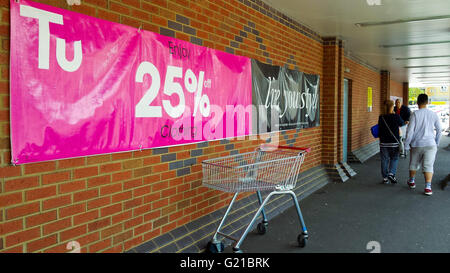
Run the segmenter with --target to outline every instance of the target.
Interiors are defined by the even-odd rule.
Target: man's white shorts
[[[426,172],[433,173],[433,167],[437,151],[437,147],[435,146],[429,146],[425,147],[413,147],[411,148],[409,169],[415,171],[417,171],[420,167],[421,164],[422,166],[423,172]]]

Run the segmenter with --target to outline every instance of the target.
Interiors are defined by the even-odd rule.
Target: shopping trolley
[[[298,179],[300,168],[304,160],[305,156],[310,150],[309,148],[301,148],[263,144],[253,152],[244,153],[202,161],[203,179],[203,186],[222,191],[235,193],[212,239],[206,247],[206,251],[215,253],[224,251],[224,245],[219,239],[218,235],[236,242],[232,250],[236,253],[242,253],[240,247],[260,213],[262,217],[262,222],[257,225],[257,230],[259,234],[265,234],[268,226],[268,223],[264,207],[272,195],[288,194],[291,196],[296,208],[299,217],[302,230],[297,239],[298,243],[300,247],[305,247],[308,238],[308,234],[298,202],[295,194],[292,190],[295,186]],[[255,190],[260,205],[254,216],[239,239],[233,237],[222,232],[221,229],[239,193],[244,192],[255,192]],[[262,200],[261,191],[271,191],[264,200]]]

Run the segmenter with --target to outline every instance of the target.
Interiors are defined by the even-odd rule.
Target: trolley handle
[[[304,151],[308,153],[311,151],[311,148],[301,147],[297,147],[283,146],[267,144],[264,144],[260,146],[263,147],[269,147],[285,149],[294,150]]]

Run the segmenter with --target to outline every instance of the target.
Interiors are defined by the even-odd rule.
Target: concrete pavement
[[[399,183],[395,185],[387,185],[381,184],[380,164],[379,154],[362,164],[350,164],[358,174],[345,183],[331,183],[300,202],[301,207],[310,237],[307,246],[302,249],[297,246],[296,240],[300,227],[294,206],[289,209],[269,222],[269,227],[266,235],[258,235],[254,230],[248,235],[240,249],[247,253],[368,253],[368,243],[374,241],[380,244],[381,252],[396,253],[450,252],[450,186],[442,190],[439,184],[450,174],[450,137],[443,135],[435,164],[435,172],[433,180],[433,196],[427,196],[423,195],[424,181],[422,173],[416,179],[416,189],[411,191],[406,184],[409,159],[400,159],[397,175]],[[231,252],[231,247],[227,247],[226,252]]]

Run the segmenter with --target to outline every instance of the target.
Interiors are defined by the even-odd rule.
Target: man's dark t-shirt
[[[411,111],[408,106],[402,105],[401,106],[399,110],[396,105],[394,108],[394,112],[398,114],[399,114],[403,121],[409,121],[411,115]]]

